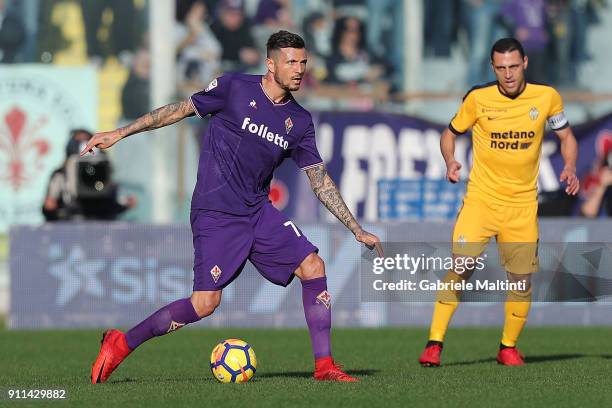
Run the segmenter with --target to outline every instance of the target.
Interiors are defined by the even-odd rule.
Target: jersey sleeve
[[[476,110],[476,105],[474,92],[470,92],[465,97],[458,111],[449,124],[449,129],[457,135],[463,134],[473,126],[477,119]]]
[[[293,149],[290,156],[300,169],[305,170],[309,168],[323,163],[316,145],[315,132],[314,124],[311,120],[304,134],[296,148]]]
[[[209,114],[213,114],[223,109],[226,100],[227,100],[231,85],[231,79],[229,76],[225,75],[212,80],[206,88],[192,95],[190,99],[197,116],[201,118]]]
[[[548,123],[552,130],[560,130],[565,128],[569,126],[569,122],[564,112],[563,104],[562,99],[560,95],[557,91],[553,89],[552,94],[550,108],[547,118]]]

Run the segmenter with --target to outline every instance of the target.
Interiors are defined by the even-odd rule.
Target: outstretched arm
[[[335,217],[339,219],[355,236],[356,240],[363,243],[370,249],[376,248],[379,256],[383,256],[382,248],[378,237],[364,230],[355,219],[346,205],[335,184],[328,174],[325,165],[321,165],[311,168],[305,170],[310,180],[311,188],[317,197]]]
[[[104,149],[109,148],[120,140],[134,134],[159,128],[170,125],[195,114],[193,107],[189,99],[166,105],[142,116],[126,126],[107,132],[96,133],[89,141],[81,153],[81,157],[88,152],[93,153],[93,147]]]

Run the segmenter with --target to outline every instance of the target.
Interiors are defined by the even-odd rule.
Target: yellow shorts
[[[453,254],[465,256],[476,257],[483,252],[491,237],[495,237],[499,245],[500,262],[508,272],[516,274],[528,274],[536,272],[539,266],[537,253],[538,235],[537,210],[537,203],[523,207],[513,207],[488,203],[476,198],[466,198],[457,216],[453,232]]]

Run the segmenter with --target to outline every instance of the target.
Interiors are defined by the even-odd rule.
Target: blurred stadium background
[[[0,315],[6,316],[9,328],[130,325],[159,306],[191,292],[192,247],[188,221],[189,203],[196,176],[199,140],[205,124],[195,119],[124,141],[99,162],[72,163],[66,158],[75,129],[110,130],[166,103],[173,102],[203,88],[222,71],[264,73],[265,41],[270,33],[282,28],[303,33],[310,51],[307,78],[296,98],[314,113],[319,149],[352,212],[385,240],[446,242],[465,186],[443,183],[444,165],[438,146],[439,136],[471,85],[492,79],[487,59],[493,39],[512,34],[524,42],[530,61],[530,79],[558,87],[580,145],[578,172],[584,190],[575,200],[565,196],[558,181],[562,163],[557,141],[549,134],[543,146],[539,184],[542,240],[549,242],[611,242],[612,173],[612,9],[606,0],[141,0],[0,0]],[[270,195],[274,203],[300,224],[328,262],[330,288],[336,299],[334,319],[343,326],[427,325],[431,314],[427,304],[360,303],[359,282],[360,248],[314,198],[305,179],[291,162],[278,170]],[[304,326],[297,286],[286,290],[271,286],[250,269],[224,295],[224,305],[202,325]],[[113,214],[82,213],[62,222],[46,223],[43,213],[55,169],[66,169],[67,194],[78,194],[90,203],[113,202]],[[611,324],[610,305],[599,303],[537,304],[529,324]],[[456,324],[497,325],[501,317],[501,305],[471,304],[459,310]],[[470,160],[470,139],[466,137],[458,140],[457,152],[466,178]],[[83,218],[105,218],[83,223]]]

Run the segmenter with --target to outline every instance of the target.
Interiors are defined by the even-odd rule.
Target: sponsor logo
[[[288,141],[284,140],[284,138],[277,133],[274,133],[268,130],[268,126],[261,124],[252,123],[250,117],[245,117],[241,128],[244,130],[248,130],[249,132],[258,136],[286,150],[288,149]]]
[[[495,116],[491,117],[493,116],[489,116],[486,118],[490,121],[492,121],[497,119],[500,117]]]
[[[250,107],[254,109],[257,109],[256,101],[253,98],[249,104]]]
[[[218,86],[218,82],[217,79],[215,79],[211,81],[205,89],[205,92],[208,92],[213,89],[217,87]]]
[[[482,108],[482,113],[493,112],[499,113],[500,112],[507,112],[507,109],[505,108]]]
[[[535,136],[535,131],[509,131],[507,132],[491,132],[491,140],[490,147],[493,148],[505,150],[525,150],[532,144],[532,140]]]
[[[328,310],[331,306],[331,296],[327,290],[323,290],[317,297],[317,303],[322,303]]]
[[[286,133],[288,134],[290,131],[292,129],[293,125],[292,121],[290,117],[288,117],[285,121]]]
[[[105,299],[121,304],[134,304],[144,301],[152,303],[169,302],[183,295],[190,287],[188,278],[191,274],[188,269],[174,265],[160,267],[157,259],[148,257],[143,259],[129,256],[117,257],[112,260],[101,258],[94,258],[84,250],[82,246],[77,244],[66,250],[60,245],[52,244],[48,249],[49,268],[48,273],[58,281],[55,297],[55,306],[70,307],[70,303],[77,299],[77,306],[83,301],[83,296],[89,297],[88,302],[93,300],[100,301]]]
[[[531,120],[535,121],[538,117],[539,116],[539,112],[537,108],[536,107],[532,107],[529,112],[529,116]]]
[[[83,250],[79,245],[74,245],[63,261],[50,265],[49,273],[59,280],[59,286],[56,295],[56,305],[63,306],[70,302],[81,291],[93,297],[100,298],[104,298],[104,289],[102,284],[98,275],[103,269],[106,263],[102,260],[93,260],[88,258]],[[59,252],[59,248],[52,248],[55,252]]]
[[[210,272],[215,283],[217,283],[222,273],[221,269],[216,265],[211,269],[211,271]]]

